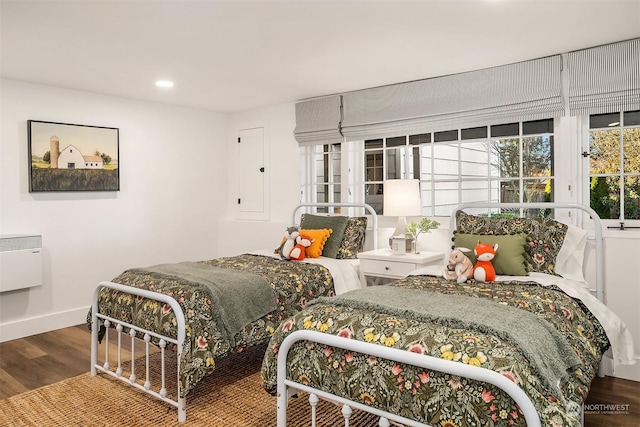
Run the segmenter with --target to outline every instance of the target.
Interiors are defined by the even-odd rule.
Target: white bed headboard
[[[599,215],[591,208],[582,204],[570,203],[557,203],[553,202],[545,203],[503,203],[476,202],[461,204],[455,209],[450,218],[450,228],[452,233],[456,226],[455,220],[456,212],[462,210],[481,208],[512,209],[568,209],[579,210],[589,215],[594,224],[594,235],[588,238],[594,241],[596,262],[595,287],[596,298],[604,303],[605,295],[605,274],[604,267],[605,263],[601,221]]]
[[[338,207],[357,208],[364,209],[371,219],[368,223],[367,228],[370,228],[373,241],[373,249],[377,249],[378,235],[378,218],[375,209],[370,205],[363,203],[301,203],[293,210],[291,224],[297,224],[298,222],[297,216],[299,211],[305,208],[313,208],[317,213],[317,208],[330,207]]]

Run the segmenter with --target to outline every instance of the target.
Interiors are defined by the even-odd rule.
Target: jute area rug
[[[9,427],[26,426],[87,426],[145,427],[150,426],[246,426],[267,427],[276,426],[276,399],[263,390],[260,372],[263,349],[257,348],[242,354],[230,356],[219,361],[215,372],[197,385],[187,398],[187,421],[178,424],[176,408],[104,374],[93,377],[88,373],[18,395],[0,401],[0,425]],[[291,399],[288,409],[288,426],[299,427],[311,425],[311,418],[307,395],[302,394],[299,398]],[[340,406],[322,400],[318,406],[318,426],[329,427],[344,425]],[[378,426],[377,417],[355,410],[348,425],[355,427]]]

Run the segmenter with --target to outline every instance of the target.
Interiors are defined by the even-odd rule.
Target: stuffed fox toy
[[[301,261],[305,259],[305,248],[311,246],[311,245],[315,239],[312,239],[308,236],[304,234],[300,234],[295,238],[296,244],[290,252],[288,257],[292,260]]]
[[[483,282],[490,282],[496,280],[496,274],[495,269],[491,261],[495,258],[498,247],[497,242],[494,247],[489,244],[478,242],[474,249],[474,251],[477,260],[473,268],[473,278],[478,281]]]

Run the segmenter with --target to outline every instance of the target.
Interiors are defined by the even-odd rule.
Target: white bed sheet
[[[599,321],[603,327],[611,344],[612,356],[605,355],[612,359],[614,371],[617,365],[631,365],[635,363],[635,352],[632,336],[624,322],[618,316],[599,300],[590,293],[584,282],[567,279],[547,274],[533,272],[528,276],[497,276],[496,281],[510,281],[514,280],[525,281],[533,281],[544,286],[556,285],[571,297],[581,300]],[[415,270],[409,275],[426,275],[443,276],[443,266],[432,265]]]
[[[320,264],[328,269],[334,280],[334,288],[337,295],[362,287],[359,275],[359,259],[335,259],[323,257],[317,258],[306,258],[302,261],[285,261],[288,262],[304,262],[314,264]],[[267,256],[279,259],[279,255],[273,253],[273,250],[259,250],[249,253],[256,255]]]

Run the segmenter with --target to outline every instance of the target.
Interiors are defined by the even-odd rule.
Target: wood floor
[[[79,325],[21,339],[0,343],[0,399],[2,399],[88,372],[90,363],[90,334],[85,325]],[[640,427],[640,382],[626,380],[609,377],[595,379],[585,406],[585,427]]]

